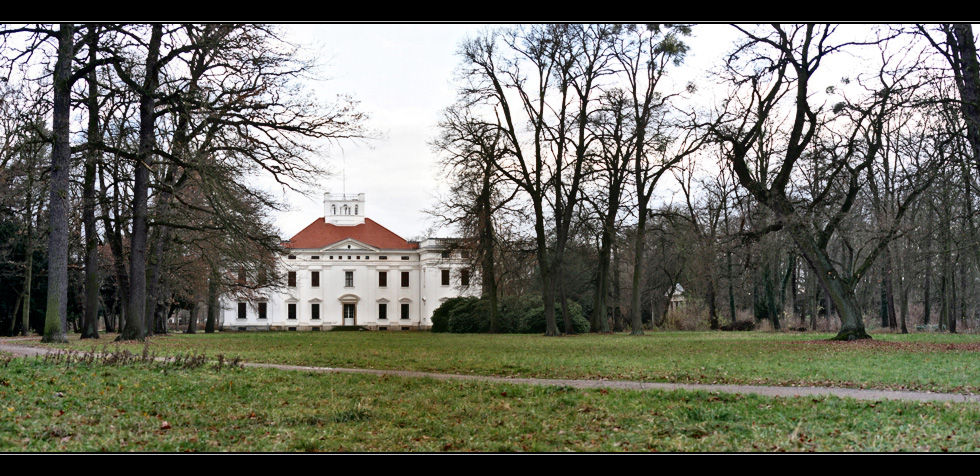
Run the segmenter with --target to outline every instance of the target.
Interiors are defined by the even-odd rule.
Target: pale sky
[[[438,133],[436,126],[442,111],[455,101],[454,73],[459,63],[456,52],[461,41],[489,27],[475,24],[376,25],[370,24],[287,25],[295,41],[310,45],[326,65],[323,72],[330,78],[320,86],[320,98],[328,99],[339,93],[350,94],[360,101],[360,109],[370,115],[369,127],[382,132],[385,138],[365,144],[348,144],[330,151],[327,166],[336,174],[323,182],[322,190],[310,197],[289,193],[285,198],[293,211],[277,215],[277,224],[284,238],[288,239],[323,214],[322,195],[323,191],[341,192],[344,185],[340,175],[346,169],[346,193],[366,193],[367,216],[406,239],[424,237],[434,221],[423,211],[432,207],[441,182],[435,156],[428,144]],[[713,25],[695,27],[685,73],[695,80],[729,46],[732,35],[728,26]],[[452,230],[436,230],[436,236],[449,236]]]

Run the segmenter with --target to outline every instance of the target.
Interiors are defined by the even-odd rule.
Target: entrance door
[[[356,325],[356,321],[355,304],[349,304],[345,303],[343,306],[343,324],[346,326],[351,326]]]

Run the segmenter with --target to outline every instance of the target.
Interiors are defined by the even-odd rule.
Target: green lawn
[[[663,332],[637,337],[626,335],[588,335],[554,338],[532,335],[459,335],[418,332],[265,332],[156,336],[149,341],[149,351],[164,354],[203,352],[241,357],[247,361],[335,367],[392,369],[523,377],[605,379],[692,383],[727,383],[777,385],[806,385],[980,393],[980,335],[916,334],[912,335],[882,334],[871,341],[829,342],[830,334],[773,333]],[[116,346],[104,343],[73,342],[71,346],[80,349],[100,349],[105,345]],[[142,344],[127,346],[134,352],[141,352]]]
[[[112,364],[31,358],[0,362],[0,451],[784,451],[980,451],[980,404],[862,402],[832,397],[781,398],[690,392],[595,390],[353,374],[334,374],[156,363],[141,360]],[[974,373],[978,336],[918,335],[878,335],[875,343],[829,343],[812,334],[720,333],[655,333],[644,337],[594,336],[547,338],[536,336],[468,336],[419,333],[238,333],[155,337],[147,347],[148,353],[241,356],[247,360],[311,365],[407,369],[480,374],[707,382],[839,384],[969,391],[980,387]],[[92,344],[72,342],[71,347],[91,348]]]
[[[973,404],[863,402],[834,398],[773,398],[693,392],[593,390],[349,374],[319,374],[261,369],[163,369],[150,365],[60,364],[19,358],[3,369],[0,384],[0,451],[630,451],[976,451],[980,442],[980,406]]]

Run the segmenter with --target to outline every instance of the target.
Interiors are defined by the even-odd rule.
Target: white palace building
[[[479,296],[480,290],[459,250],[446,249],[453,240],[432,238],[419,242],[409,242],[365,216],[365,198],[363,193],[352,195],[324,193],[324,217],[317,219],[284,244],[289,254],[280,258],[281,273],[286,279],[286,287],[267,291],[247,301],[228,295],[222,298],[221,329],[226,330],[326,330],[339,326],[359,326],[373,330],[413,330],[430,328],[433,311],[449,298],[464,295]]]

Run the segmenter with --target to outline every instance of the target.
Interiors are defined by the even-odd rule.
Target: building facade
[[[324,193],[324,214],[285,243],[288,254],[280,258],[279,263],[286,287],[262,292],[248,300],[228,295],[222,298],[221,329],[226,330],[324,330],[339,326],[358,326],[374,330],[413,330],[430,328],[433,311],[451,297],[481,294],[479,284],[467,266],[465,251],[452,248],[453,239],[430,238],[420,242],[409,242],[366,216],[364,194],[349,195]]]

